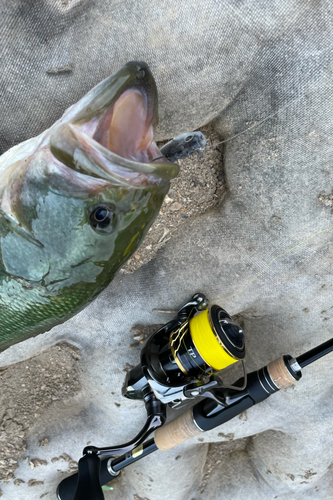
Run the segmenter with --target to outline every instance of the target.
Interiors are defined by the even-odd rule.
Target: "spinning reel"
[[[195,294],[178,312],[175,318],[162,327],[149,338],[141,353],[141,362],[127,374],[122,394],[129,399],[138,399],[144,402],[147,413],[146,423],[134,439],[127,443],[118,446],[98,448],[94,446],[88,446],[83,450],[83,454],[111,455],[129,452],[137,447],[154,431],[165,423],[166,415],[166,404],[174,408],[186,401],[199,396],[212,399],[222,407],[228,403],[225,392],[227,388],[240,391],[246,387],[245,368],[243,385],[226,387],[214,374],[241,360],[244,368],[245,348],[243,331],[234,322],[225,310],[216,305],[209,307],[206,297],[202,294]]]
[[[164,424],[166,419],[166,405],[177,408],[187,401],[199,397],[212,399],[219,407],[223,407],[228,403],[225,392],[227,388],[215,374],[240,360],[244,371],[243,383],[239,386],[229,386],[237,392],[246,387],[246,375],[244,366],[245,344],[243,331],[222,307],[215,305],[209,306],[206,297],[198,292],[181,308],[173,319],[163,326],[150,337],[141,352],[141,362],[127,374],[122,394],[129,399],[143,400],[147,413],[146,423],[134,439],[122,445],[102,448],[91,446],[84,448],[79,467],[79,482],[76,475],[67,478],[59,484],[57,495],[59,500],[77,500],[93,498],[98,489],[98,475],[103,485],[103,477],[114,477],[119,474],[117,470],[132,462],[142,453],[145,455],[158,448],[149,442],[142,445],[148,436]],[[100,462],[101,456],[112,456],[107,460]],[[76,496],[72,495],[77,483]],[[124,454],[118,459],[113,456]],[[102,462],[102,472],[98,471]]]
[[[208,307],[207,299],[201,294],[195,294],[178,312],[175,318],[157,331],[150,337],[141,353],[141,363],[131,370],[127,375],[123,391],[124,396],[131,399],[144,399],[147,393],[152,392],[159,401],[172,407],[177,407],[185,401],[199,396],[211,398],[220,401],[217,390],[223,387],[222,382],[215,377],[215,373],[220,371],[238,361],[242,361],[244,368],[245,349],[244,334],[240,327],[236,325],[227,312],[219,306],[215,305]]]
[[[333,338],[296,358],[289,355],[282,356],[265,366],[246,375],[244,367],[245,350],[244,333],[224,309],[217,305],[208,306],[208,302],[204,295],[198,293],[180,309],[175,317],[151,336],[142,350],[140,363],[127,374],[122,394],[127,398],[144,401],[147,413],[147,419],[145,425],[134,439],[122,445],[102,448],[91,446],[86,447],[80,460],[78,473],[64,479],[59,485],[57,491],[57,500],[104,500],[102,486],[116,477],[123,468],[159,449],[165,451],[190,438],[221,425],[275,393],[296,383],[302,377],[302,369],[323,356],[333,351]],[[239,361],[243,366],[244,374],[232,385],[226,385],[215,374]],[[165,425],[167,405],[173,408],[181,406],[197,397],[200,401],[176,418]],[[155,430],[154,438],[145,440]]]

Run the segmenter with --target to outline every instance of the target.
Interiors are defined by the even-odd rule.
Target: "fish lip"
[[[148,156],[148,151],[151,145],[151,161],[144,161],[127,158],[116,153],[105,146],[95,138],[103,120],[107,120],[108,112],[111,117],[110,124],[113,118],[113,111],[118,100],[126,93],[136,92],[140,94],[146,113],[144,125],[147,129],[146,136],[154,130],[158,123],[158,108],[156,83],[147,64],[143,62],[132,61],[128,63],[93,89],[78,103],[84,106],[71,117],[65,116],[65,119],[50,137],[50,148],[53,155],[64,164],[89,175],[99,176],[112,182],[114,179],[112,166],[116,172],[116,183],[123,176],[123,183],[129,185],[141,185],[165,183],[175,177],[179,171],[179,167],[166,159],[159,151],[153,140],[148,145],[145,152]],[[89,164],[97,161],[103,166],[96,175],[96,167],[89,168]],[[76,139],[70,144],[71,139],[67,141],[68,129]],[[80,163],[80,158],[85,155],[84,168]],[[79,149],[81,156],[76,153]]]
[[[145,92],[152,110],[152,124],[155,128],[158,123],[158,108],[157,89],[155,80],[147,64],[142,61],[130,61],[117,71],[101,82],[96,86],[74,106],[72,113],[75,112],[77,107],[84,106],[70,118],[71,123],[75,123],[95,117],[98,112],[103,112],[106,106],[112,107],[115,102],[124,92],[130,88]]]

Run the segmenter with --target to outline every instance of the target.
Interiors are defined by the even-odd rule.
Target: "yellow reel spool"
[[[212,370],[219,371],[245,358],[245,348],[243,331],[233,321],[226,311],[219,306],[213,305],[207,310],[202,311],[171,334],[170,339],[170,346],[172,355],[178,367],[184,375],[200,376]]]
[[[212,326],[209,319],[209,311],[205,310],[190,320],[190,334],[197,349],[204,361],[212,368],[217,371],[219,371],[236,362],[240,359],[235,357],[230,353],[228,352]]]

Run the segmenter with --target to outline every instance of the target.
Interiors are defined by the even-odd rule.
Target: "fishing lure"
[[[183,133],[175,137],[170,141],[165,144],[160,150],[163,155],[171,162],[186,158],[187,157],[193,155],[194,152],[201,152],[206,145],[206,139],[202,132],[198,131],[197,132]]]

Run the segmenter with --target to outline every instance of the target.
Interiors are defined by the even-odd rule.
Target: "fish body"
[[[186,158],[191,155],[195,152],[200,152],[204,148],[206,144],[206,140],[202,132],[198,131],[197,132],[183,133],[175,137],[170,141],[165,144],[160,150],[163,155],[171,162]]]
[[[157,92],[155,82],[147,65],[141,62],[131,62],[99,84],[77,103],[67,110],[61,119],[41,135],[12,148],[0,157],[0,352],[18,342],[46,331],[68,319],[82,309],[108,285],[117,271],[135,251],[157,215],[170,184],[170,180],[178,174],[178,168],[163,158],[153,139],[153,131],[157,123]]]

